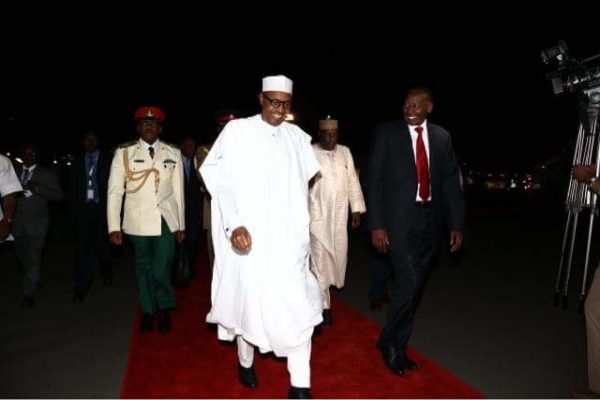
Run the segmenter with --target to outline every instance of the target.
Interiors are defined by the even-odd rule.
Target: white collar
[[[335,153],[338,147],[337,143],[336,145],[332,150],[324,149],[317,141],[317,148],[321,151],[329,153]]]
[[[141,145],[147,152],[150,147],[152,147],[155,151],[157,150],[160,143],[159,139],[157,137],[157,139],[153,144],[149,144],[142,139],[140,138],[139,140],[141,144]]]
[[[413,126],[414,125],[408,125],[410,133],[416,136],[418,133],[416,132],[416,128],[420,126],[423,130],[423,134],[427,134],[427,120],[425,119],[422,124]]]
[[[266,128],[267,128],[272,132],[276,131],[286,123],[286,121],[284,121],[280,124],[278,126],[274,126],[270,124],[263,120],[262,115],[260,113],[255,116],[258,121]]]

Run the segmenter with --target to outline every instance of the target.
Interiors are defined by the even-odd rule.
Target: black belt
[[[421,202],[423,201],[416,201],[415,204],[416,207],[424,208],[431,207],[432,203],[431,201]]]

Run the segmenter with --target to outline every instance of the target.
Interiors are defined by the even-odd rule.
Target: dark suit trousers
[[[106,215],[106,211],[105,207],[92,203],[88,203],[81,209],[81,213],[77,215],[76,264],[74,288],[74,292],[80,294],[85,294],[91,287],[93,280],[95,267],[97,263],[100,265],[103,278],[112,278],[112,267],[110,257],[110,249],[108,239]]]
[[[406,355],[407,344],[413,329],[413,321],[415,313],[421,299],[423,291],[433,265],[434,258],[432,211],[431,207],[426,208],[414,206],[411,223],[404,243],[396,248],[390,248],[390,256],[392,261],[394,278],[390,305],[387,321],[379,337],[378,344],[381,347],[393,346],[397,350],[400,356]]]
[[[198,217],[191,219],[186,221],[185,238],[185,247],[189,262],[192,267],[195,265],[194,262],[197,254],[201,230],[202,232],[201,224]]]
[[[370,262],[371,266],[371,286],[369,290],[369,300],[373,302],[380,302],[387,293],[387,288],[388,280],[392,272],[392,263],[389,254],[381,254],[371,245],[371,258]]]
[[[34,296],[38,288],[40,281],[42,258],[45,241],[45,236],[35,236],[25,232],[19,235],[15,235],[14,247],[20,265],[23,272],[23,283],[24,295],[29,296]]]

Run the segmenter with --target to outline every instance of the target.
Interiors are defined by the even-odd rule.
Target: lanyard
[[[92,160],[92,164],[90,168],[89,167],[88,178],[88,187],[92,187],[92,178],[94,174],[95,167],[95,163],[94,165]]]

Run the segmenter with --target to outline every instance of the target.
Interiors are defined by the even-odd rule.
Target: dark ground
[[[584,318],[575,308],[582,278],[574,272],[571,290],[571,306],[566,310],[552,306],[552,298],[565,218],[560,208],[548,204],[542,196],[537,199],[508,199],[474,198],[470,199],[466,248],[459,260],[444,256],[431,278],[417,316],[411,346],[422,355],[435,361],[487,396],[497,398],[566,398],[570,389],[584,389],[587,385]],[[83,304],[71,303],[73,249],[68,222],[57,208],[48,241],[46,259],[42,275],[43,283],[34,309],[21,309],[20,277],[14,254],[6,249],[0,252],[0,262],[4,278],[0,283],[0,337],[2,360],[0,364],[0,397],[98,398],[118,397],[123,375],[136,305],[135,282],[131,253],[127,248],[115,255],[115,285],[105,289],[97,282]],[[380,325],[384,320],[385,312],[369,310],[367,296],[370,277],[366,232],[352,234],[346,288],[337,295]],[[579,270],[583,262],[579,258],[576,263]],[[578,259],[584,251],[578,248]]]

